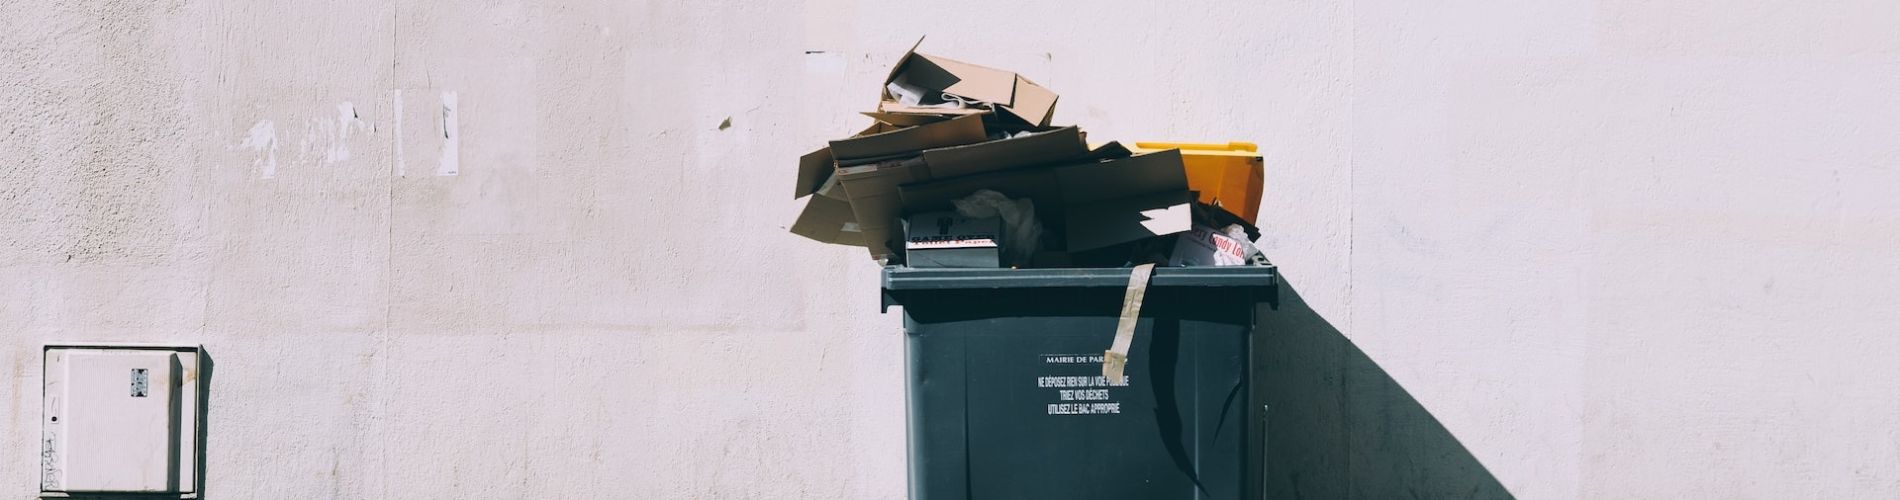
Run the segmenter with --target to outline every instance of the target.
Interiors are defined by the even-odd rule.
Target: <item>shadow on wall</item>
[[[1382,368],[1307,305],[1289,279],[1283,282],[1278,308],[1260,314],[1254,379],[1268,408],[1266,490],[1268,499],[1372,498],[1514,498],[1478,460]]]

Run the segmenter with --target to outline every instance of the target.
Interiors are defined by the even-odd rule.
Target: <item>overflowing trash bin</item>
[[[1271,266],[1157,268],[1148,282],[1122,380],[1109,381],[1102,372],[1107,334],[1117,328],[1131,269],[939,269],[885,268],[882,285],[885,305],[902,305],[906,341],[910,497],[914,499],[1259,499],[1266,409],[1254,397],[1249,378],[1257,305],[1273,300],[1277,279]]]
[[[1253,244],[1264,180],[1262,160],[1252,143],[1092,142],[1077,125],[1052,125],[1057,94],[1016,73],[920,53],[912,46],[886,78],[867,128],[800,157],[794,196],[808,201],[789,231],[816,241],[862,247],[883,267],[883,306],[902,306],[907,343],[911,499],[919,499],[1224,499],[1259,497],[1264,417],[1249,380],[1256,311],[1275,298],[1276,270]]]

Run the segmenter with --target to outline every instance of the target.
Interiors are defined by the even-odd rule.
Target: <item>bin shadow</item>
[[[1434,416],[1341,332],[1307,305],[1291,282],[1283,277],[1277,308],[1262,307],[1256,332],[1254,386],[1268,408],[1265,469],[1265,498],[1281,499],[1362,498],[1515,498]]]

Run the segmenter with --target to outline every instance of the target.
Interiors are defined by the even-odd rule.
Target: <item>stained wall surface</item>
[[[1269,165],[1261,245],[1286,274],[1291,300],[1265,318],[1263,383],[1271,409],[1269,490],[1283,498],[1520,496],[1527,498],[1895,498],[1900,488],[1900,165],[1900,3],[1884,1],[1251,2],[1165,7],[1144,3],[626,2],[0,2],[0,498],[32,498],[38,481],[39,345],[57,340],[202,343],[212,356],[207,498],[901,498],[905,489],[900,317],[877,313],[876,267],[855,249],[818,245],[785,233],[800,205],[789,196],[795,156],[861,127],[887,66],[921,34],[931,53],[1017,70],[1061,93],[1056,121],[1083,125],[1093,139],[1254,140]]]

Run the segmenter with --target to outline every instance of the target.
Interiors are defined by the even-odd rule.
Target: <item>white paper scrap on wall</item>
[[[257,122],[250,130],[247,137],[240,145],[264,156],[253,161],[254,166],[258,168],[259,178],[264,179],[274,178],[277,168],[277,137],[274,122],[265,118]]]
[[[440,176],[453,176],[459,174],[459,145],[460,139],[457,113],[458,103],[458,96],[456,92],[446,91],[441,94],[442,116],[442,129],[444,140],[442,147],[440,161],[436,174]]]

